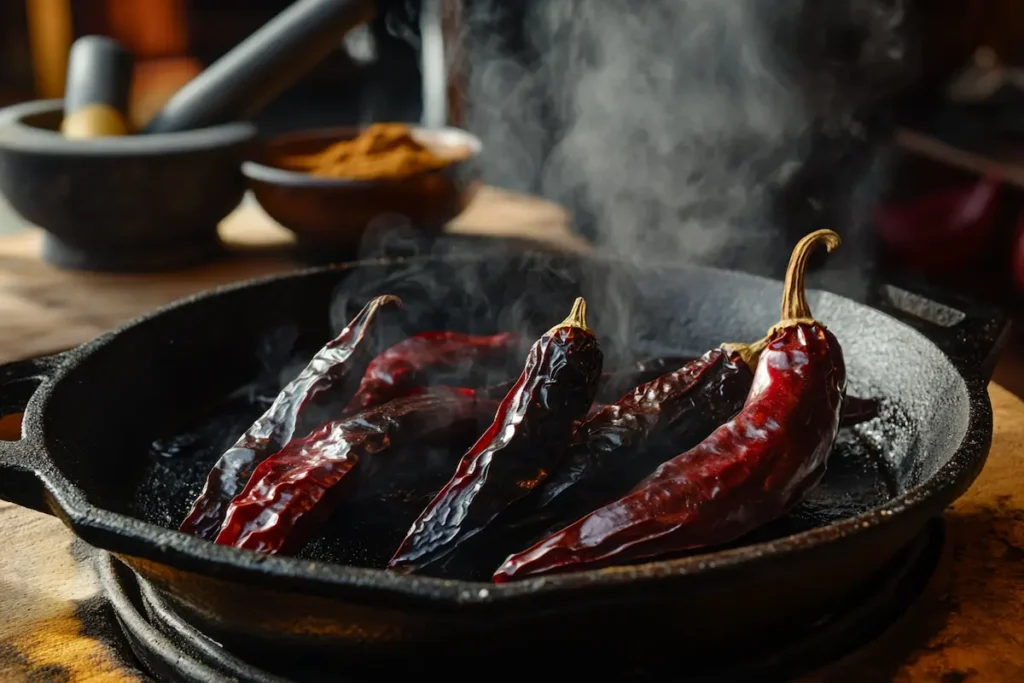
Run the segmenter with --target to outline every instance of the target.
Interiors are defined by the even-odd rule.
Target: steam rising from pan
[[[620,268],[581,269],[571,257],[511,251],[503,245],[487,245],[479,242],[441,241],[432,243],[390,233],[392,238],[382,252],[392,256],[401,252],[382,279],[379,271],[358,268],[338,286],[331,312],[332,329],[339,331],[367,300],[385,291],[403,299],[403,307],[386,313],[383,345],[389,345],[422,331],[450,329],[475,335],[511,331],[522,335],[523,348],[516,361],[523,361],[530,343],[565,316],[577,295],[588,298],[590,325],[600,332],[606,367],[634,360],[645,339],[654,338],[654,323],[636,303],[658,301],[658,291],[645,292],[627,263]],[[438,268],[435,259],[442,259],[462,265]],[[503,381],[506,377],[495,377],[496,382]],[[507,288],[494,283],[509,283]]]
[[[626,258],[694,261],[780,277],[790,248],[805,232],[825,226],[839,231],[846,245],[826,265],[827,287],[849,295],[858,295],[872,266],[872,239],[867,217],[886,181],[886,158],[876,144],[884,119],[875,108],[915,71],[906,0],[728,0],[640,0],[613,2],[582,0],[454,0],[441,3],[448,14],[458,13],[463,36],[446,46],[453,73],[465,72],[468,127],[484,140],[483,169],[487,182],[544,195],[570,208],[581,228],[611,252]],[[409,2],[399,1],[387,21],[395,34],[408,39],[415,22]]]

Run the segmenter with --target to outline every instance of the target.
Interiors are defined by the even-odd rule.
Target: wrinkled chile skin
[[[694,447],[716,428],[737,414],[743,405],[753,381],[753,371],[737,355],[714,349],[676,370],[635,388],[612,405],[601,407],[581,425],[572,438],[562,465],[542,484],[529,500],[532,505],[526,519],[531,524],[567,524],[626,493],[643,477],[650,473],[669,456]]]
[[[435,437],[449,438],[456,429],[476,427],[481,408],[493,407],[493,402],[478,402],[472,391],[429,393],[393,401],[346,418],[328,423],[305,438],[293,441],[258,465],[241,493],[230,503],[223,526],[216,539],[216,543],[271,554],[296,552],[329,516],[339,498],[338,489],[365,468],[367,458],[387,458],[394,449],[421,443]]]
[[[784,515],[824,474],[827,458],[837,432],[846,388],[846,374],[842,351],[835,337],[820,325],[798,324],[777,331],[761,356],[749,396],[741,412],[696,447],[668,461],[624,497],[593,512],[523,552],[509,557],[492,578],[497,583],[550,573],[590,569],[732,541],[763,524]]]
[[[506,508],[532,491],[559,462],[575,425],[586,415],[595,395],[603,358],[593,332],[575,327],[560,327],[541,337],[530,350],[522,375],[499,406],[493,422],[461,460],[453,477],[416,520],[389,564],[389,568],[404,573],[420,570],[448,556],[462,543],[477,534]]]
[[[241,490],[258,464],[294,438],[305,436],[327,421],[337,416],[350,400],[373,357],[373,351],[379,330],[376,324],[379,307],[368,303],[340,334],[321,349],[297,377],[281,391],[269,409],[220,457],[211,470],[202,491],[179,527],[180,531],[213,540],[221,527],[228,504]]]
[[[646,358],[636,362],[624,369],[608,370],[603,372],[599,381],[594,404],[591,410],[591,415],[606,405],[611,404],[636,387],[656,379],[670,371],[674,371],[695,359],[674,356]],[[501,400],[511,389],[517,380],[509,380],[481,388],[482,395]]]
[[[670,356],[646,358],[636,362],[627,368],[609,371],[605,371],[599,384],[595,402],[612,404],[624,395],[639,386],[655,380],[668,373],[677,371],[695,359],[691,357]]]
[[[470,371],[473,364],[499,357],[514,348],[518,341],[518,336],[510,333],[483,336],[447,331],[432,331],[418,334],[388,348],[371,361],[353,399],[345,411],[350,414],[407,395],[418,387],[436,383],[429,374],[446,371],[463,376]]]

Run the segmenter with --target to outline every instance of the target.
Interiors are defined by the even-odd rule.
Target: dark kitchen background
[[[760,18],[797,66],[791,70],[811,111],[808,143],[803,128],[786,145],[812,144],[810,160],[772,199],[771,208],[793,234],[826,224],[867,231],[842,264],[855,280],[859,270],[906,272],[1018,308],[1024,293],[1024,213],[1019,190],[1024,184],[1024,69],[1024,4],[1019,0],[841,0],[825,3],[777,3],[800,11],[766,10]],[[629,135],[640,134],[647,145],[668,127],[694,122],[699,103],[683,100],[678,121],[653,114],[632,96],[631,74],[600,73],[610,100],[637,117],[601,112],[572,116],[565,111],[604,100],[571,83],[575,100],[550,91],[565,87],[537,84],[562,66],[569,74],[601,50],[622,46],[584,2],[549,0],[541,21],[537,2],[509,0],[438,0],[445,22],[451,72],[447,97],[449,122],[471,128],[485,139],[484,179],[498,185],[550,196],[571,208],[580,231],[595,239],[660,249],[670,228],[652,236],[624,231],[623,225],[700,223],[703,233],[680,227],[673,246],[692,245],[691,256],[738,267],[758,267],[742,250],[763,257],[768,244],[787,254],[794,235],[774,236],[779,228],[742,230],[720,216],[731,209],[740,224],[767,207],[750,201],[747,213],[736,212],[731,197],[711,195],[666,209],[659,199],[677,200],[671,189],[655,193],[651,159],[630,153]],[[0,3],[0,105],[41,97],[61,97],[68,46],[77,36],[108,34],[133,51],[136,61],[131,112],[136,124],[146,121],[181,85],[289,4],[286,0],[23,0]],[[264,134],[325,125],[385,120],[419,121],[424,114],[418,28],[419,0],[382,0],[374,24],[351,34],[332,56],[260,114],[256,122]],[[484,115],[490,94],[522,85],[525,72],[532,87],[511,95],[537,104],[520,112],[519,131]],[[730,81],[728,34],[704,52],[681,36],[676,64],[703,58]],[[643,50],[636,36],[658,28],[657,2],[622,3],[642,27],[627,49]],[[755,135],[748,150],[741,145],[724,151],[740,157],[752,153],[767,165],[785,166],[786,147],[773,159]],[[674,57],[655,40],[655,49],[622,63],[644,65]],[[617,147],[595,152],[594,140],[620,129],[620,121],[628,121]],[[458,23],[456,10],[489,5],[485,21]],[[856,139],[880,139],[886,151],[871,155]],[[899,14],[905,35],[880,24]],[[590,41],[577,53],[560,45],[576,45],[567,34]],[[525,142],[537,148],[517,163]],[[707,152],[698,145],[687,148],[691,157]],[[589,163],[596,153],[604,164],[597,170]],[[675,170],[684,177],[693,164]]]
[[[0,105],[40,97],[62,96],[67,49],[76,37],[91,34],[110,35],[131,51],[136,61],[132,113],[137,122],[147,120],[180,86],[290,4],[288,0],[19,0],[0,4]],[[386,30],[383,12],[369,29],[372,38],[357,33],[296,86],[260,114],[259,125],[268,132],[373,119],[418,120],[420,104],[418,57],[411,44]]]

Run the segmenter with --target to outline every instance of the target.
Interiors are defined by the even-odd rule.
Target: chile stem
[[[736,355],[754,371],[761,354],[777,330],[798,322],[811,322],[811,313],[806,299],[805,284],[807,264],[811,253],[816,246],[823,243],[830,253],[841,244],[840,236],[832,230],[823,229],[810,233],[800,240],[793,250],[787,271],[784,285],[781,320],[770,329],[767,336],[751,344],[726,344],[722,347],[727,353]]]
[[[585,300],[581,297],[577,297],[569,314],[563,321],[549,330],[549,334],[561,328],[570,327],[578,328],[586,331],[590,331],[586,320],[587,306]]]
[[[335,347],[342,343],[350,343],[351,340],[342,342],[354,329],[358,338],[365,334],[365,329],[374,318],[382,307],[386,305],[393,305],[400,308],[404,305],[399,297],[392,295],[382,295],[374,298],[354,317],[336,338],[327,344],[327,347]]]
[[[782,303],[781,316],[782,321],[802,319],[808,319],[812,317],[806,298],[805,284],[807,264],[811,253],[816,246],[823,243],[830,253],[841,244],[840,236],[832,230],[823,229],[808,234],[799,241],[793,250],[786,274]]]

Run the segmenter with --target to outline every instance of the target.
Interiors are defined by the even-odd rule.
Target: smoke
[[[542,0],[530,2],[482,1],[444,4],[461,12],[462,41],[448,48],[454,74],[464,76],[468,127],[484,140],[483,173],[492,184],[541,194],[570,208],[580,229],[606,249],[623,257],[698,262],[780,276],[794,241],[813,228],[837,229],[848,244],[830,260],[829,271],[861,276],[871,266],[872,244],[867,219],[885,179],[886,163],[871,130],[878,119],[866,115],[913,71],[903,0],[632,0]],[[839,280],[832,289],[862,286]]]
[[[343,282],[331,314],[337,330],[372,296],[387,292],[410,300],[392,337],[453,325],[468,332],[517,331],[529,339],[562,317],[576,294],[600,303],[602,340],[627,355],[646,339],[659,339],[659,324],[647,319],[636,303],[656,301],[670,288],[656,278],[635,278],[629,274],[665,263],[702,263],[781,277],[794,242],[811,230],[829,226],[844,237],[844,247],[823,261],[825,268],[809,277],[809,285],[861,297],[870,279],[874,252],[869,217],[886,182],[887,160],[879,139],[886,122],[878,107],[913,71],[912,48],[905,34],[904,0],[519,0],[445,0],[429,3],[399,0],[384,15],[386,29],[420,49],[424,40],[415,34],[421,7],[440,7],[448,24],[458,23],[460,35],[445,46],[450,76],[464,83],[466,126],[483,139],[482,173],[491,184],[544,195],[570,209],[578,226],[607,254],[626,262],[618,277],[600,277],[559,265],[557,260],[498,253],[484,266],[445,271],[418,257],[451,257],[459,248],[418,238],[418,230],[399,215],[383,217],[367,230],[361,256],[391,255],[413,259],[384,276],[373,269],[363,270]],[[486,321],[481,329],[464,329],[466,320]],[[480,252],[482,245],[461,245],[462,252]]]

